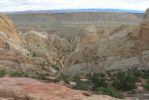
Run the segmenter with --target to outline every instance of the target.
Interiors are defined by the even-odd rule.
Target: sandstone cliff
[[[67,50],[67,46],[69,45],[67,40],[66,40],[54,35],[50,35],[46,33],[42,32],[38,32],[32,31],[25,33],[21,33],[17,32],[15,26],[12,21],[10,21],[7,17],[3,16],[0,16],[0,61],[0,67],[3,68],[7,68],[11,70],[15,70],[20,69],[27,72],[31,73],[31,76],[36,76],[36,74],[37,72],[45,74],[49,75],[55,75],[63,64],[64,63],[60,62],[64,55]]]
[[[143,22],[139,25],[119,25],[114,27],[110,29],[105,28],[104,32],[98,27],[93,25],[89,26],[84,26],[80,28],[83,30],[80,34],[76,36],[75,40],[69,41],[56,35],[45,33],[47,32],[39,32],[33,31],[22,33],[17,32],[15,26],[7,17],[1,16],[0,19],[1,22],[0,27],[1,32],[0,33],[0,55],[1,53],[0,62],[0,66],[4,68],[15,69],[20,69],[27,71],[36,75],[36,72],[43,73],[49,76],[53,76],[57,75],[61,70],[64,74],[68,74],[83,73],[87,73],[92,71],[96,71],[98,72],[106,70],[126,69],[134,67],[143,68],[147,68],[149,63],[148,52],[149,47],[148,46],[149,41],[148,34],[148,17],[146,16]],[[148,9],[145,14],[148,15]]]
[[[143,61],[144,65],[149,66],[149,9],[146,10],[146,15],[144,20],[143,21],[140,26],[141,27],[140,34],[141,44],[140,42],[141,46],[141,48],[142,54],[141,52],[142,56],[142,63]]]
[[[12,21],[11,21],[6,17],[1,15],[0,18],[0,31],[4,32],[8,39],[12,39],[16,41],[20,42],[20,38],[19,34],[18,34],[16,29],[15,26]]]
[[[148,35],[149,29],[149,25],[148,17],[146,16],[143,22],[139,25],[123,26],[125,25],[117,26],[113,31],[105,32],[98,32],[96,26],[90,26],[86,29],[89,29],[87,33],[85,30],[85,33],[79,37],[76,49],[71,53],[66,61],[68,67],[65,67],[63,73],[72,74],[74,74],[90,72],[94,71],[98,72],[106,70],[109,71],[119,69],[124,69],[124,70],[132,68],[149,68],[149,53],[148,55],[149,49],[149,33]],[[148,15],[148,9],[145,14]]]
[[[144,18],[147,19],[145,18],[149,18],[149,8],[148,8],[145,13],[145,14]]]

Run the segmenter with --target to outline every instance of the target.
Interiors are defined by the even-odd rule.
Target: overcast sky
[[[61,9],[76,9],[93,8],[111,8],[116,9],[114,8],[119,9],[136,10],[141,10],[143,11],[149,7],[149,0],[0,0],[0,11],[16,11],[33,10],[44,10]]]

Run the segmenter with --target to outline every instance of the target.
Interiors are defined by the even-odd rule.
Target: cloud
[[[43,10],[60,9],[73,9],[90,8],[111,8],[122,9],[139,10],[144,10],[148,8],[149,6],[149,0],[0,0],[0,11],[16,11],[33,10]]]

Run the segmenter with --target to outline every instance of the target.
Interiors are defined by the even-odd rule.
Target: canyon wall
[[[60,37],[54,34],[50,34],[45,32],[41,32],[31,31],[24,33],[18,32],[15,26],[12,21],[11,21],[6,17],[1,15],[0,18],[0,67],[12,70],[16,70],[27,71],[31,76],[36,76],[36,74],[41,73],[48,76],[55,76],[60,73],[67,74],[74,74],[106,71],[110,71],[120,69],[126,70],[132,68],[148,68],[149,64],[149,38],[148,34],[149,30],[149,24],[148,9],[146,12],[144,21],[137,25],[128,25],[124,24],[112,26],[111,30],[108,26],[102,28],[95,25],[86,25],[80,26],[81,31],[78,35],[74,35],[74,39],[62,38],[66,36],[64,35]],[[131,21],[136,21],[136,17],[132,17]]]

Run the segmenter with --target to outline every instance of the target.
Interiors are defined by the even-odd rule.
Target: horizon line
[[[84,12],[122,12],[131,13],[135,12],[133,13],[145,13],[145,11],[143,10],[138,10],[126,9],[122,9],[108,8],[83,8],[79,9],[52,9],[38,10],[24,10],[20,11],[22,10],[18,11],[3,11],[5,12],[1,11],[0,12],[1,13],[13,13],[17,12],[15,13],[20,12],[33,12],[48,11],[60,11],[65,13],[66,11],[66,13],[69,12],[82,12],[84,11],[80,11],[83,10],[87,10],[85,11]],[[88,10],[90,11],[87,11]],[[98,11],[95,11],[96,10]]]

